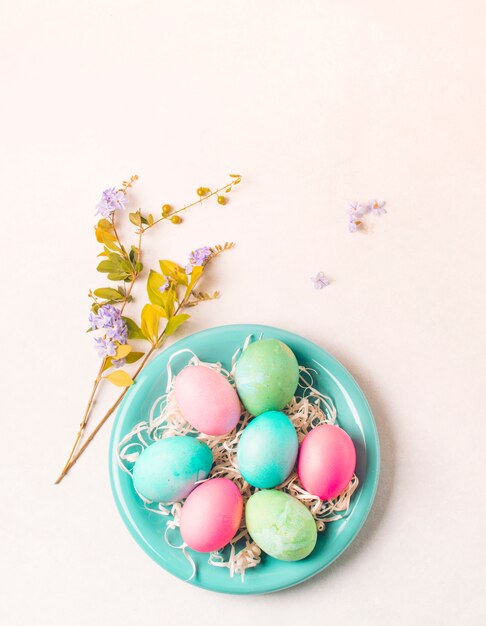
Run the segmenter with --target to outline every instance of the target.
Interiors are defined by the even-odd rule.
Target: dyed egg
[[[175,383],[175,397],[185,419],[197,430],[208,435],[217,436],[226,434],[235,428],[241,413],[239,400],[236,392],[226,378],[215,370],[205,366],[187,366],[177,375]]]
[[[309,510],[295,498],[283,492],[276,490],[262,490],[253,494],[246,503],[245,515],[248,532],[257,545],[267,554],[277,559],[287,561],[295,561],[303,559],[311,553],[315,546],[317,539],[317,533],[316,524]]]
[[[224,478],[215,478],[207,481],[198,486],[189,496],[182,507],[180,521],[180,529],[182,538],[189,548],[199,552],[212,552],[220,549],[230,542],[240,527],[243,509],[243,498],[238,488],[231,480]]]
[[[354,445],[348,434],[342,429],[337,426],[327,424],[323,424],[310,431],[305,437],[301,445],[298,464],[298,475],[303,486],[307,491],[323,500],[333,499],[341,493],[348,485],[353,475],[356,465],[356,453]]]
[[[146,499],[158,502],[171,502],[183,499],[194,489],[196,482],[205,479],[208,475],[213,462],[212,452],[206,444],[192,437],[184,436],[166,437],[152,444],[143,451],[136,462],[133,471],[133,481],[136,491]]]
[[[239,358],[236,364],[235,380],[238,393],[246,409],[254,415],[258,415],[266,411],[282,409],[292,398],[298,386],[299,374],[299,367],[295,356],[288,346],[275,339],[258,340],[249,345]]]
[[[283,413],[279,411],[267,411],[252,420],[244,430],[239,441],[237,451],[237,460],[240,473],[249,484],[255,487],[268,489],[276,486],[283,482],[291,473],[296,461],[298,450],[298,439],[296,431],[289,418]]]

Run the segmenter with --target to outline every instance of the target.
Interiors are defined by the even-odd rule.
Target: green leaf
[[[144,356],[144,352],[140,352],[132,351],[125,357],[128,364],[133,363],[137,361],[143,356]]]
[[[113,273],[120,269],[117,265],[110,260],[102,260],[97,267],[97,271],[104,273]]]
[[[112,272],[107,275],[108,280],[116,281],[125,280],[129,279],[129,275],[125,273],[116,272]]]
[[[100,288],[94,290],[94,295],[101,298],[108,300],[117,301],[123,300],[125,298],[124,294],[115,289],[111,288]]]
[[[123,370],[118,369],[103,377],[111,382],[117,386],[122,387],[127,387],[131,386],[134,382],[128,373]]]
[[[159,321],[162,316],[160,313],[160,307],[157,307],[151,304],[147,304],[142,308],[141,319],[141,329],[146,338],[153,344],[157,343],[158,335]]]
[[[137,212],[133,212],[129,214],[129,218],[130,222],[137,226],[141,226],[142,224],[142,220],[140,214]]]
[[[165,334],[168,336],[174,333],[178,328],[182,324],[191,316],[187,314],[180,314],[171,318],[168,322],[165,328]]]
[[[146,338],[141,329],[135,322],[130,318],[122,316],[122,318],[127,326],[128,336],[129,339],[146,339]]]

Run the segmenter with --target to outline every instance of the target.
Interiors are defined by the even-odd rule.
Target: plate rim
[[[290,588],[306,581],[322,572],[341,556],[353,542],[361,530],[368,517],[374,502],[380,478],[381,462],[381,455],[379,435],[372,410],[364,393],[351,373],[338,359],[319,345],[301,335],[278,327],[260,324],[245,323],[214,326],[180,338],[156,356],[143,370],[145,377],[154,369],[159,359],[169,357],[179,349],[179,344],[197,336],[198,338],[218,332],[227,331],[245,332],[249,335],[263,333],[270,331],[285,335],[298,341],[303,342],[325,353],[327,358],[348,377],[359,394],[367,410],[373,435],[374,453],[374,464],[370,494],[362,513],[352,533],[340,550],[329,560],[322,565],[298,580],[292,581],[287,584],[278,583],[261,590],[249,590],[244,588],[226,589],[220,589],[215,586],[196,579],[187,581],[163,565],[152,551],[148,551],[146,542],[142,541],[140,536],[130,522],[115,482],[115,469],[119,471],[119,466],[114,458],[115,438],[118,423],[125,408],[136,389],[136,385],[130,387],[117,410],[112,426],[109,440],[108,463],[110,486],[117,510],[126,528],[138,545],[155,563],[165,571],[182,581],[209,591],[231,595],[258,595],[272,593]]]

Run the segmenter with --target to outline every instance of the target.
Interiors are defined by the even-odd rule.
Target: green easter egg
[[[247,502],[245,512],[247,529],[250,535],[257,545],[268,555],[283,561],[295,561],[303,559],[309,555],[315,547],[317,539],[317,530],[315,521],[308,509],[295,498],[283,492],[276,490],[262,490],[253,494]]]
[[[280,410],[285,407],[292,398],[298,386],[299,374],[299,367],[295,356],[288,346],[282,342],[275,339],[266,339],[251,343],[236,362],[235,380],[238,393],[243,404],[248,411],[254,415],[258,415],[268,410]]]

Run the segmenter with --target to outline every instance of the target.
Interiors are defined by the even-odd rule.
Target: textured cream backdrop
[[[2,250],[2,405],[1,622],[7,626],[141,624],[262,624],[478,625],[485,622],[484,380],[485,376],[485,111],[486,5],[479,0],[342,1],[140,1],[1,1],[0,39],[3,94],[0,101]],[[376,415],[383,448],[382,478],[374,510],[355,544],[323,574],[292,591],[256,598],[224,597],[187,586],[159,569],[132,541],[114,509],[107,478],[107,427],[62,487],[51,485],[79,422],[97,360],[86,333],[87,289],[101,283],[94,269],[93,212],[100,190],[135,172],[140,175],[135,203],[149,210],[167,201],[187,201],[199,184],[215,185],[233,170],[246,178],[226,208],[213,203],[191,213],[184,226],[158,231],[152,259],[174,256],[182,261],[188,249],[235,238],[239,247],[215,266],[209,286],[222,290],[222,300],[199,307],[186,331],[239,322],[270,323],[300,333],[326,347],[349,368],[363,388]],[[374,221],[374,231],[366,236],[346,233],[345,201],[376,196],[388,200],[389,215]],[[308,277],[321,269],[329,275],[333,285],[321,292],[313,290]],[[99,411],[110,398],[100,397]]]

